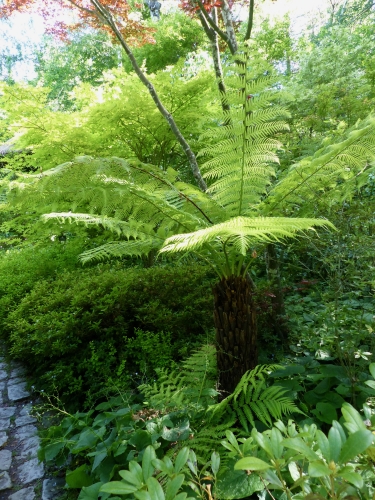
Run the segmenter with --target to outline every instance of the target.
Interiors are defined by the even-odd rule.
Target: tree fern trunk
[[[214,320],[216,329],[217,359],[219,375],[219,390],[223,392],[223,398],[233,391],[243,374],[257,365],[257,341],[256,314],[253,302],[251,284],[248,279],[235,276],[223,279],[214,286]]]

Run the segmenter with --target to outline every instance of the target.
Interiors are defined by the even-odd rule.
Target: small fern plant
[[[192,433],[189,438],[189,446],[194,449],[200,462],[205,463],[213,449],[220,449],[219,444],[225,437],[228,430],[237,434],[249,433],[258,420],[268,427],[272,426],[275,421],[293,413],[303,413],[289,397],[285,396],[286,390],[280,387],[267,384],[268,375],[280,366],[274,365],[264,365],[245,373],[240,382],[231,395],[217,404],[219,394],[216,389],[217,381],[215,349],[214,345],[207,345],[199,349],[183,362],[179,371],[160,370],[156,381],[152,384],[145,384],[139,387],[145,398],[147,406],[162,413],[182,411],[189,417]]]
[[[152,384],[143,384],[139,388],[144,395],[147,405],[158,410],[175,410],[184,409],[191,413],[200,410],[205,409],[214,402],[218,394],[215,388],[217,377],[215,349],[214,345],[207,344],[201,347],[182,363],[180,369],[169,371],[166,369],[161,369],[157,371],[157,380]]]
[[[234,416],[248,434],[255,425],[255,420],[258,420],[268,427],[272,426],[273,422],[291,413],[303,413],[290,398],[285,395],[288,391],[284,388],[273,385],[268,386],[267,381],[268,374],[280,367],[276,365],[258,365],[256,368],[245,373],[236,387],[233,393],[219,403],[209,407],[208,412],[211,421],[222,421],[223,418],[231,420]]]

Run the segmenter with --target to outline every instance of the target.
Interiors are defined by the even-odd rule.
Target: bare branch
[[[254,8],[254,4],[255,0],[250,0],[249,10],[249,14],[248,21],[247,29],[244,40],[246,41],[250,39],[253,26]]]

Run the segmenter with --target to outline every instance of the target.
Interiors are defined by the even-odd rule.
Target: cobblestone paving
[[[39,463],[37,456],[39,441],[37,434],[36,419],[30,415],[31,405],[31,396],[27,389],[27,385],[22,367],[12,362],[8,363],[0,355],[0,500],[56,500],[62,494],[61,485],[57,483],[55,479],[46,478],[43,463]]]

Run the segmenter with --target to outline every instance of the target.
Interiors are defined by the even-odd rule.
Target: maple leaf
[[[105,15],[111,16],[115,21],[122,36],[130,43],[135,46],[154,42],[152,34],[156,30],[145,26],[139,21],[130,17],[131,9],[127,1],[107,0],[98,1],[94,0],[4,0],[0,6],[0,18],[10,18],[15,12],[28,13],[35,13],[43,17],[47,33],[66,41],[68,33],[74,30],[90,27],[107,31],[114,38],[113,30],[109,26]]]

